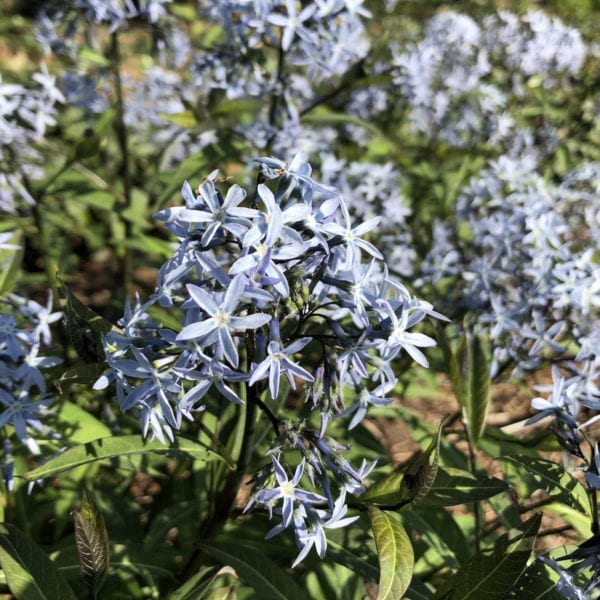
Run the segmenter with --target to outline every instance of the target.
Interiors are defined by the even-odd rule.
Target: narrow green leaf
[[[536,514],[523,524],[523,529],[514,536],[514,532],[509,532],[497,540],[492,553],[476,553],[463,568],[457,571],[447,583],[433,598],[438,599],[461,600],[505,600],[508,594],[517,584],[524,572],[531,555],[536,536],[541,522],[541,514]]]
[[[509,485],[502,480],[486,474],[475,474],[459,469],[451,467],[439,467],[435,479],[427,496],[423,501],[423,505],[442,506],[451,506],[486,499],[509,489]]]
[[[108,569],[109,553],[109,541],[104,519],[91,493],[84,486],[82,496],[82,503],[80,509],[74,511],[75,536],[82,577],[89,591],[92,598],[101,587]]]
[[[13,526],[8,524],[0,524],[0,566],[6,578],[6,582],[10,590],[18,600],[76,600],[74,593],[51,560],[30,538]]]
[[[585,489],[583,485],[556,463],[541,458],[524,455],[502,457],[505,459],[521,466],[532,479],[539,488],[547,492],[552,498],[580,511],[590,516],[589,500]]]
[[[93,363],[88,363],[80,364],[75,367],[69,369],[63,373],[59,379],[55,380],[55,384],[60,390],[64,387],[74,384],[92,385],[100,376],[103,372],[107,370],[107,364],[104,362],[97,362]]]
[[[395,472],[378,481],[360,496],[360,501],[372,505],[394,509],[399,509],[409,504],[416,504],[425,498],[435,479],[438,467],[441,434],[444,418],[439,426],[436,434],[425,451],[418,454],[411,459],[402,472]]]
[[[451,358],[449,372],[455,394],[465,416],[464,419],[473,443],[477,443],[484,430],[485,420],[490,398],[491,382],[489,371],[489,363],[480,339],[465,328],[457,347]]]
[[[159,113],[158,116],[163,121],[174,124],[186,129],[191,129],[198,124],[196,117],[192,110],[189,110],[178,113]]]
[[[466,331],[463,331],[458,343],[456,351],[452,354],[449,367],[449,374],[455,395],[460,406],[464,408],[467,402],[467,395],[470,385],[468,380],[469,372],[467,367],[468,363],[468,349]]]
[[[412,504],[416,504],[422,501],[427,495],[436,477],[439,463],[439,452],[442,428],[446,418],[444,417],[440,423],[436,434],[429,446],[423,453],[419,454],[407,464],[404,470],[404,477],[401,483],[401,488],[407,491],[407,494]]]
[[[58,287],[65,312],[68,332],[72,342],[80,357],[85,363],[96,363],[102,361],[104,357],[102,342],[104,334],[116,328],[108,321],[81,302],[70,290],[57,272]]]
[[[467,411],[471,436],[473,443],[476,444],[483,432],[491,393],[491,382],[489,361],[488,360],[479,336],[473,335],[470,341],[470,364],[469,366],[471,371],[470,382],[471,387],[468,400]]]
[[[181,182],[193,178],[201,178],[204,170],[207,166],[209,159],[203,150],[199,152],[194,153],[187,157],[184,161],[180,163],[175,173],[169,177],[169,183],[157,202],[156,208],[162,207],[171,197],[175,193],[179,191],[181,187]]]
[[[22,232],[18,229],[7,242],[19,248],[0,250],[0,297],[4,296],[12,291],[20,273],[20,267],[23,259],[24,249],[22,243]]]
[[[378,600],[398,600],[402,598],[409,585],[413,575],[414,555],[411,541],[406,531],[395,514],[383,511],[373,507],[370,511],[370,516],[379,562],[380,574]]]
[[[204,444],[193,440],[178,436],[174,443],[164,446],[159,440],[147,441],[139,435],[128,435],[126,436],[109,437],[78,445],[68,449],[46,463],[24,475],[25,480],[30,481],[54,476],[60,473],[97,461],[145,453],[154,453],[175,456],[186,455],[196,460],[224,460],[219,454]]]
[[[269,600],[305,600],[306,596],[305,592],[299,588],[292,578],[287,574],[274,562],[250,546],[227,542],[214,542],[210,544],[201,544],[201,548],[220,563],[226,566],[231,566],[237,573],[243,582],[253,588],[258,598],[269,598]]]
[[[379,576],[379,572],[378,568],[352,552],[347,548],[328,539],[327,554],[327,558],[338,564],[342,565],[361,576],[365,579],[374,582],[378,580]]]

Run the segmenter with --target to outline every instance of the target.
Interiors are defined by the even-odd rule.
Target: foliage
[[[25,2],[0,0],[0,414],[1,462],[0,591],[18,598],[413,598],[599,598],[600,390],[600,143],[598,7],[592,2],[550,3],[545,11],[519,3],[519,13],[487,3],[456,3],[343,0],[197,0],[84,0]],[[394,462],[385,433],[401,421],[420,450],[403,463]],[[507,427],[497,427],[499,389],[530,398]],[[428,398],[453,408],[426,415],[418,403]]]

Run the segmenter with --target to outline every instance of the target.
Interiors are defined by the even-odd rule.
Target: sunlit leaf
[[[547,492],[553,499],[578,510],[583,513],[590,515],[589,500],[584,486],[562,467],[554,462],[537,457],[525,455],[510,455],[502,458],[521,466],[532,479],[539,488]]]
[[[23,475],[26,480],[31,481],[54,476],[58,474],[96,461],[147,453],[162,454],[175,457],[185,455],[196,460],[224,460],[216,451],[201,443],[178,435],[175,442],[168,445],[161,444],[159,440],[147,441],[139,435],[128,435],[126,436],[109,437],[78,445],[68,449],[39,467]]]
[[[452,355],[450,363],[450,376],[455,394],[465,416],[465,423],[468,428],[473,443],[477,443],[484,429],[486,415],[490,398],[491,383],[489,362],[479,337],[465,329],[460,339],[456,350]]]
[[[0,250],[0,297],[4,296],[12,291],[19,275],[19,271],[22,261],[24,252],[22,232],[18,229],[6,243],[17,246],[19,248]]]
[[[0,524],[0,566],[3,572],[10,590],[18,600],[76,600],[76,597],[68,584],[63,578],[50,558],[26,535],[10,524]]]
[[[414,554],[411,541],[406,531],[395,514],[372,507],[370,511],[370,515],[380,568],[380,574],[378,600],[398,600],[402,598],[410,583],[413,574]]]

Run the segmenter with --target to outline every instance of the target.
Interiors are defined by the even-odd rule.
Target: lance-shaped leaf
[[[541,521],[541,514],[536,514],[523,524],[522,530],[515,533],[509,532],[498,539],[491,553],[477,553],[458,571],[448,581],[434,596],[434,600],[479,600],[483,598],[487,600],[505,600],[510,592],[517,587],[519,581],[526,569]]]
[[[0,251],[0,297],[7,295],[14,287],[20,273],[20,267],[22,262],[24,251],[22,244],[22,238],[23,236],[21,231],[15,231],[8,242],[15,248],[6,248]]]
[[[411,541],[406,531],[395,514],[383,511],[373,506],[370,510],[370,516],[379,562],[380,574],[378,600],[398,600],[402,598],[412,579],[414,563],[414,554]]]
[[[75,594],[59,572],[57,568],[47,555],[30,538],[13,526],[8,524],[0,524],[0,566],[6,579],[6,583],[14,596],[20,600],[76,600]]]
[[[201,442],[178,436],[176,440],[169,445],[163,445],[159,440],[147,441],[139,435],[128,435],[126,436],[108,437],[81,444],[68,449],[39,467],[23,475],[26,480],[31,481],[54,476],[58,474],[96,461],[147,453],[154,453],[177,457],[182,455],[186,455],[197,460],[225,460],[221,455]],[[235,465],[230,465],[231,469]]]
[[[73,512],[75,527],[75,536],[82,577],[89,591],[90,597],[94,597],[102,585],[108,569],[109,553],[109,541],[104,519],[91,493],[84,486],[82,496],[82,503],[80,509]]]
[[[63,281],[57,272],[58,288],[65,314],[67,329],[72,343],[81,359],[87,363],[94,363],[101,362],[104,357],[102,342],[103,336],[113,329],[117,329],[108,321],[77,299]]]
[[[438,468],[440,438],[442,429],[445,419],[443,419],[435,436],[426,450],[412,458],[401,472],[395,472],[377,482],[359,497],[361,502],[390,509],[399,509],[410,504],[415,504],[423,500],[434,482]]]
[[[450,376],[455,394],[465,416],[465,424],[468,428],[471,439],[475,444],[482,434],[485,426],[485,419],[490,398],[491,383],[489,362],[480,339],[465,329],[459,343],[456,351],[452,356],[450,363]]]
[[[290,576],[285,573],[276,563],[262,553],[251,547],[236,543],[226,542],[213,542],[209,544],[200,544],[201,548],[220,563],[231,567],[235,570],[242,581],[253,588],[258,598],[267,598],[275,600],[302,600],[306,597],[305,593]]]
[[[538,488],[546,491],[552,498],[585,514],[590,514],[589,500],[584,486],[558,464],[541,458],[525,455],[505,456],[505,459],[523,468]]]
[[[474,474],[463,470],[451,467],[439,467],[434,481],[427,496],[423,501],[423,505],[442,506],[451,506],[484,500],[511,488],[505,481],[483,473]]]

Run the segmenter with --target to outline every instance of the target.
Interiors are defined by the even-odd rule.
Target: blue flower
[[[292,342],[285,347],[280,340],[274,340],[270,341],[267,348],[268,356],[255,367],[249,381],[249,385],[252,386],[258,381],[267,377],[269,378],[269,388],[273,399],[277,398],[279,391],[279,381],[282,374],[286,375],[292,389],[296,389],[294,376],[309,382],[314,381],[314,377],[307,370],[291,360],[290,357],[301,350],[311,341],[311,337],[303,337]]]
[[[233,278],[226,291],[220,304],[204,289],[192,284],[188,284],[187,288],[193,302],[208,315],[207,319],[187,325],[177,336],[178,341],[196,340],[203,347],[216,341],[217,345],[216,353],[217,357],[225,356],[230,365],[237,368],[239,361],[238,352],[231,333],[248,329],[257,329],[271,320],[271,316],[263,313],[256,313],[238,317],[234,313],[244,295],[245,276],[241,274]]]
[[[297,487],[304,472],[305,460],[303,459],[297,467],[293,478],[290,481],[285,470],[277,458],[273,455],[272,459],[276,480],[279,485],[274,488],[265,488],[258,491],[256,495],[256,501],[266,505],[271,509],[278,500],[282,500],[282,519],[284,527],[288,527],[292,521],[295,503],[309,505],[328,501],[325,497],[315,493]]]

